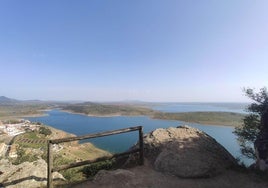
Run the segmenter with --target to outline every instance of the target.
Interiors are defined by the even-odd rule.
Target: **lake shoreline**
[[[196,112],[198,111],[188,112],[170,112],[158,111],[153,109],[149,109],[153,111],[144,112],[146,113],[140,114],[135,113],[135,110],[130,112],[126,113],[117,112],[112,114],[106,114],[102,115],[101,113],[88,114],[81,112],[74,112],[73,110],[69,110],[60,108],[53,109],[49,108],[48,109],[40,110],[41,113],[16,116],[20,118],[35,117],[41,117],[50,115],[47,112],[54,110],[58,110],[62,112],[86,116],[91,117],[105,118],[114,117],[140,117],[145,116],[151,119],[155,120],[159,120],[178,121],[186,123],[184,124],[189,124],[193,123],[200,124],[207,126],[213,126],[232,127],[236,127],[242,124],[242,119],[244,114],[234,112],[214,111],[204,111]]]
[[[92,117],[114,117],[125,116],[121,114],[117,114],[105,115],[101,115],[91,114],[87,114],[76,112],[74,112],[70,110],[64,110],[58,109],[62,112],[64,112],[74,114],[87,116]]]
[[[187,125],[191,127],[196,128],[206,133],[216,139],[216,141],[222,144],[233,156],[237,157],[241,155],[240,153],[239,146],[236,141],[236,137],[233,133],[234,127],[229,126],[200,124],[198,123],[189,123],[184,121],[174,120],[158,119],[154,119],[148,116],[114,116],[109,118],[105,117],[89,116],[82,114],[77,114],[56,109],[48,112],[48,116],[44,117],[29,118],[30,121],[35,122],[40,122],[44,124],[66,132],[80,136],[82,135],[101,132],[120,129],[128,127],[132,127],[138,125],[143,126],[144,133],[147,134],[154,130],[158,128],[162,128],[175,127]],[[113,153],[126,151],[130,147],[137,142],[137,133],[133,132],[119,135],[115,135],[111,137],[106,137],[95,139],[89,141],[97,147],[102,149]]]
[[[112,117],[141,117],[143,116],[148,117],[153,120],[161,120],[176,121],[185,122],[186,126],[188,122],[189,123],[193,123],[200,124],[207,126],[212,126],[229,127],[237,127],[234,125],[216,124],[211,123],[207,122],[203,122],[187,121],[173,119],[157,118],[154,117],[150,115],[125,115],[119,114],[103,115],[89,114],[79,113],[68,110],[63,110],[59,109],[59,111],[68,113],[72,114],[76,114],[91,117],[107,118]],[[190,113],[192,112],[188,112],[186,113]],[[221,113],[223,112],[218,112]],[[182,114],[184,113],[179,113]]]

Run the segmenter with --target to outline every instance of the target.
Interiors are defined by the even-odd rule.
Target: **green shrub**
[[[73,182],[80,181],[84,179],[83,174],[81,172],[79,167],[77,168],[73,168],[65,170],[64,170],[60,172],[68,182]]]
[[[86,178],[88,178],[92,177],[96,175],[98,171],[103,170],[108,170],[112,169],[114,164],[114,160],[106,160],[106,161],[95,163],[94,164],[83,167],[81,171],[82,171],[82,172]]]
[[[52,134],[52,131],[48,128],[44,127],[40,127],[39,130],[39,134],[43,134],[43,135],[47,136]]]
[[[19,145],[16,149],[17,153],[17,157],[12,163],[16,165],[20,164],[27,161],[30,162],[36,161],[38,158],[38,156],[36,155],[30,154],[26,154],[25,150],[20,146]]]

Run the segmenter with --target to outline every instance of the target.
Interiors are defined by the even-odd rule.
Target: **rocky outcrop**
[[[212,187],[223,188],[235,188],[239,187],[248,188],[256,187],[260,188],[264,188],[268,187],[267,181],[260,180],[256,181],[256,176],[249,173],[239,172],[228,167],[236,164],[235,159],[218,143],[211,137],[205,133],[194,128],[185,126],[181,127],[164,129],[158,129],[150,133],[144,137],[145,147],[145,163],[141,166],[137,165],[132,168],[109,171],[101,170],[95,177],[93,181],[89,180],[79,184],[70,186],[73,188],[92,187],[90,188],[146,188],[150,187],[159,188],[176,188],[180,187],[187,188],[197,187],[202,188]],[[126,165],[131,166],[135,158],[137,159],[140,157],[133,155],[129,157]],[[197,178],[200,177],[210,177],[219,174],[219,175],[212,178]],[[124,162],[123,160],[119,162]]]
[[[197,177],[208,177],[213,176],[223,171],[231,166],[235,164],[235,160],[231,154],[211,137],[205,133],[197,129],[186,126],[182,126],[175,128],[171,127],[167,129],[157,129],[146,136],[144,140],[145,144],[145,156],[153,165],[156,170],[167,173],[177,176],[190,178]]]
[[[18,188],[23,187],[32,188],[41,187],[45,187],[47,182],[47,163],[42,159],[40,159],[34,162],[25,162],[18,165],[13,165],[7,160],[1,160],[0,163],[0,171],[3,173],[0,173],[0,181],[3,187],[10,188]],[[56,172],[57,173],[53,173],[53,179],[57,181],[64,181],[64,179],[62,175]]]
[[[144,137],[144,153],[145,157],[153,167],[157,171],[166,173],[180,177],[188,178],[209,177],[214,176],[222,172],[226,169],[236,164],[236,161],[232,155],[214,139],[205,133],[197,129],[187,126],[181,126],[176,128],[172,127],[165,129],[161,128],[151,132]],[[128,162],[133,160],[133,155]]]

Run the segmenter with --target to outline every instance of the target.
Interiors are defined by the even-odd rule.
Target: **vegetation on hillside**
[[[52,134],[52,132],[49,128],[45,127],[40,127],[39,130],[39,134],[43,134],[43,135],[47,136]]]
[[[144,107],[139,106],[127,105],[104,104],[95,103],[79,103],[81,104],[68,105],[62,108],[63,110],[70,111],[76,113],[80,113],[88,115],[102,116],[117,115],[128,115],[132,116],[141,115],[149,115],[153,113],[154,112],[152,109]]]
[[[23,116],[24,116],[38,115],[43,114],[39,111],[47,109],[50,106],[46,105],[40,105],[42,104],[34,105],[28,105],[16,104],[14,105],[0,105],[0,120],[3,119],[10,119]]]
[[[67,104],[68,103],[58,102],[43,101],[35,100],[22,101],[20,100],[12,99],[2,96],[0,96],[0,120],[16,118],[24,116],[30,116],[41,115],[43,114],[42,110],[57,108]]]
[[[47,140],[57,138],[67,137],[71,136],[71,135],[62,131],[46,126],[42,125],[38,130],[26,132],[26,133],[16,136],[12,144],[14,146],[16,146],[16,152],[18,157],[12,159],[10,158],[13,164],[19,164],[27,161],[32,162],[40,158],[47,160]],[[58,144],[53,150],[53,160],[54,166],[57,166],[85,160],[93,159],[111,154],[100,149],[96,148],[93,144],[89,143],[80,144],[77,142],[70,142],[68,143]],[[95,172],[102,167],[109,168],[106,162],[102,164],[96,164],[91,167],[79,167],[61,171],[60,172],[66,179],[69,182],[79,181],[91,176],[89,173]]]
[[[29,152],[25,152],[27,151],[21,146],[19,145],[18,144],[16,148],[17,156],[15,159],[11,160],[13,164],[17,165],[22,163],[25,162],[32,162],[37,160],[38,159],[38,155],[37,154],[33,154]]]

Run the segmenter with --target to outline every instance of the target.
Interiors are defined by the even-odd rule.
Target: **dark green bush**
[[[39,130],[39,134],[43,134],[43,135],[47,136],[52,134],[52,131],[48,128],[44,127],[40,127]]]
[[[106,161],[95,163],[94,164],[83,167],[81,171],[82,171],[82,172],[86,178],[88,178],[92,177],[96,175],[98,171],[103,170],[108,170],[112,169],[114,164],[114,160],[106,160]]]

